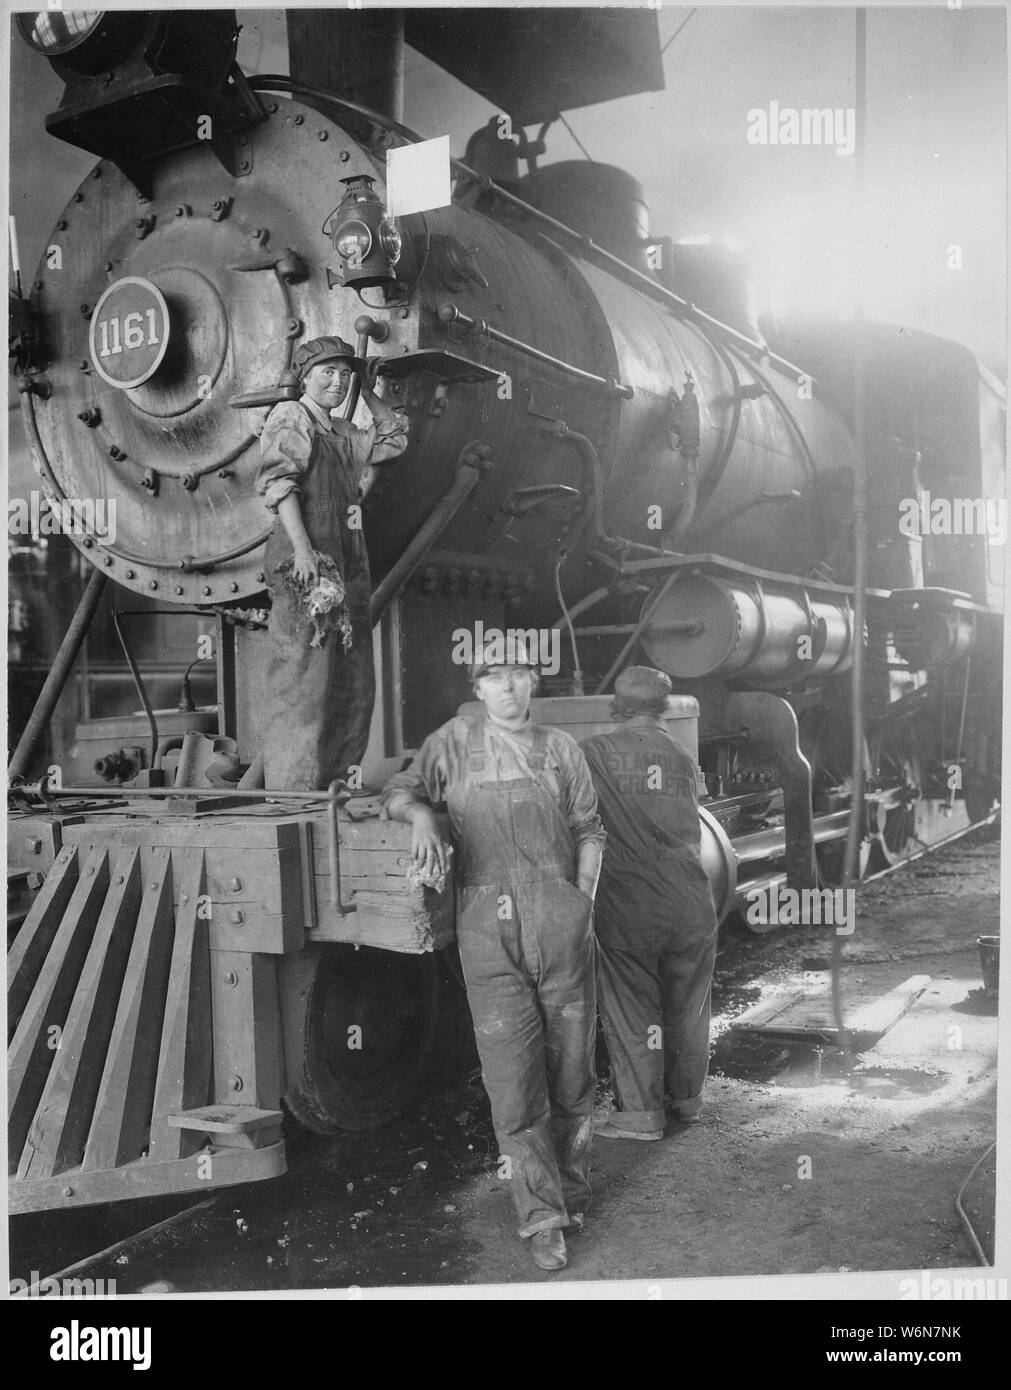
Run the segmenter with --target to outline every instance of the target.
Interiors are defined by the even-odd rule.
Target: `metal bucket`
[[[998,994],[999,972],[999,958],[1000,940],[999,936],[982,936],[976,939],[980,954],[984,990],[987,995],[996,998]]]

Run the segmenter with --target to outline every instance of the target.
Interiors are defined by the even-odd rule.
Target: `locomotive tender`
[[[267,1177],[284,1169],[281,1104],[320,1132],[382,1124],[415,1092],[437,1030],[440,952],[453,940],[453,894],[409,884],[410,829],[379,819],[374,791],[469,694],[459,632],[515,628],[558,634],[561,668],[547,680],[535,717],[584,737],[608,727],[606,689],[638,654],[672,675],[671,731],[699,756],[707,784],[703,854],[721,917],[775,888],[837,884],[849,816],[858,814],[861,872],[897,864],[990,815],[999,785],[1001,552],[992,537],[907,534],[908,500],[1002,495],[1004,402],[998,383],[959,345],[883,326],[780,327],[770,348],[754,318],[746,272],[720,248],[679,246],[651,233],[642,191],[623,171],[590,163],[537,164],[543,142],[503,140],[497,121],[471,139],[450,206],[389,220],[384,211],[385,150],[409,137],[390,110],[363,112],[351,75],[327,91],[303,77],[245,79],[234,64],[234,14],[87,15],[48,48],[68,90],[48,129],[102,156],[63,211],[16,324],[16,378],[34,463],[53,506],[90,498],[116,502],[116,533],[73,535],[94,573],[37,715],[12,763],[11,874],[28,894],[9,953],[11,1210],[58,1208]],[[382,360],[383,393],[410,416],[409,450],[380,474],[363,507],[373,577],[377,698],[368,753],[344,786],[298,794],[257,785],[257,689],[266,638],[263,549],[270,521],[254,491],[258,428],[273,402],[299,394],[290,365],[298,341],[334,333]],[[217,723],[170,729],[150,709],[137,747],[104,746],[94,769],[64,768],[62,788],[26,777],[38,735],[106,581],[217,618]],[[871,533],[866,632],[853,619],[854,360],[863,360]],[[865,648],[866,792],[852,808],[849,674],[857,642]]]

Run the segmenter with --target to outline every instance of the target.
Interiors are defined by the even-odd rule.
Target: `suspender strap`
[[[533,745],[527,759],[531,772],[535,774],[542,772],[544,768],[547,754],[547,736],[542,726],[534,725],[532,730],[533,738]]]
[[[467,745],[467,766],[469,772],[484,772],[486,764],[485,743],[485,719],[479,716],[469,722]],[[548,744],[545,730],[540,726],[534,725],[532,731],[532,746],[527,755],[527,761],[531,772],[535,775],[543,772],[546,761]]]
[[[485,721],[483,717],[478,717],[469,722],[467,748],[467,766],[469,772],[483,772],[485,768]]]

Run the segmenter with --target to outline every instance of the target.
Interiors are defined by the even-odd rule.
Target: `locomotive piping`
[[[650,618],[668,592],[681,576],[682,571],[676,568],[667,578],[652,600],[647,599],[639,619],[619,654],[593,693],[599,695],[604,693],[609,683],[620,669],[629,653],[632,652]]]
[[[731,326],[713,317],[598,245],[590,238],[543,212],[458,160],[450,158],[451,169],[519,210],[577,243],[581,252],[597,257],[610,269],[674,308],[697,325],[710,327],[756,355],[795,377],[805,375],[798,367]],[[337,96],[323,89],[276,74],[264,74],[248,80],[253,91],[271,91],[300,95],[338,107],[369,120],[378,128],[391,131],[410,143],[422,143],[424,138],[403,124],[358,103]]]
[[[573,444],[590,465],[595,539],[621,552],[627,550],[634,544],[624,538],[611,536],[604,530],[603,499],[604,482],[602,466],[598,452],[590,439],[585,435],[573,430],[562,420],[544,421],[541,426],[543,432]]]
[[[740,378],[730,349],[714,338],[711,343],[730,375],[733,392],[732,416],[727,436],[719,458],[707,471],[705,478],[699,484],[692,513],[685,518],[679,518],[675,528],[675,535],[680,541],[687,532],[696,514],[704,509],[713,495],[722,478],[736,443],[742,414],[743,399],[740,390]]]
[[[10,762],[8,769],[8,779],[22,776],[29,761],[60,697],[103,594],[108,577],[106,573],[96,568],[92,571],[85,589]]]
[[[370,617],[373,627],[379,622],[383,614],[460,508],[490,463],[488,446],[471,443],[462,452],[453,482],[432,509],[395,564],[372,593],[370,604]]]
[[[560,572],[566,556],[565,552],[561,552],[557,560],[554,571],[554,582],[556,594],[562,611],[563,619],[567,626],[569,631],[573,660],[573,694],[580,696],[584,694],[583,681],[583,674],[579,660],[575,629],[572,620],[572,616],[565,602],[564,596],[561,585]]]
[[[151,739],[149,766],[153,769],[156,764],[159,736],[158,729],[153,710],[136,662],[121,623],[121,612],[114,608],[112,614],[114,627],[149,724]]]

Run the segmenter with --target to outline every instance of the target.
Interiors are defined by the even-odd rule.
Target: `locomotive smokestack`
[[[329,90],[342,97],[360,103],[398,122],[403,120],[404,60],[404,15],[402,10],[365,11],[307,10],[290,9],[286,14],[291,79]],[[355,131],[350,120],[347,124],[354,134],[368,134],[371,130]]]

